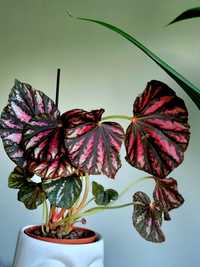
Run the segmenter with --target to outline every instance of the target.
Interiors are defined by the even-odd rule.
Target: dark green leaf
[[[200,89],[198,88],[194,85],[188,80],[169,65],[150,50],[141,43],[135,38],[129,34],[118,28],[117,27],[102,21],[92,19],[84,18],[77,18],[84,21],[86,21],[96,23],[105,27],[119,34],[126,39],[136,46],[141,50],[148,56],[164,70],[172,79],[176,81],[179,86],[184,90],[196,105],[200,110]]]
[[[92,192],[94,196],[95,196],[100,193],[103,192],[104,192],[104,187],[98,183],[94,181],[92,183]]]
[[[67,208],[71,208],[76,201],[80,195],[82,190],[82,183],[81,178],[75,175],[72,175],[72,176],[64,178],[59,179],[54,181],[48,181],[43,183],[43,188],[45,191],[47,195],[49,202],[53,205],[57,207],[69,209]]]
[[[8,179],[8,187],[10,188],[19,189],[29,181],[33,176],[34,175],[30,173],[24,169],[18,166],[16,167],[15,167],[13,171],[10,175]]]
[[[27,208],[33,210],[31,209],[36,209],[39,205],[43,203],[43,202],[46,198],[46,195],[42,188],[41,183],[27,182],[26,184],[22,185],[18,193],[18,200],[22,202],[23,202],[26,207]]]
[[[197,8],[192,8],[187,10],[182,13],[168,24],[168,25],[172,24],[176,22],[182,21],[188,19],[199,17],[200,17],[200,7],[195,7]]]
[[[141,192],[136,192],[133,196],[134,209],[132,218],[134,227],[141,236],[148,241],[154,242],[157,243],[163,242],[165,241],[165,237],[161,229],[162,221],[162,211],[160,207],[157,203],[153,202],[152,203],[150,199],[145,193]]]
[[[92,187],[92,192],[95,198],[95,201],[97,205],[107,205],[112,201],[114,201],[118,199],[118,192],[112,189],[110,189],[104,190],[104,187],[96,182],[94,181],[93,180]]]

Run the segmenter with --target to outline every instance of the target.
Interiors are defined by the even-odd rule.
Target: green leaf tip
[[[166,25],[168,26],[177,22],[189,19],[200,17],[200,7],[194,7],[196,8],[192,8],[185,11],[178,16],[168,24]]]

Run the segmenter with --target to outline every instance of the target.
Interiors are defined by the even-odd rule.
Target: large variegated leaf
[[[71,166],[71,164],[68,158],[66,149],[64,143],[64,129],[63,124],[61,119],[53,119],[49,118],[47,114],[43,114],[33,118],[25,128],[23,138],[24,145],[27,152],[29,156],[29,169],[33,172],[45,179],[56,179],[62,177],[66,177],[71,175],[75,172],[75,168]]]
[[[9,175],[8,182],[8,187],[10,188],[19,189],[29,181],[30,181],[33,176],[33,173],[30,173],[29,171],[18,166],[14,168],[13,172]]]
[[[22,135],[24,128],[31,119],[36,116],[40,114],[48,114],[48,116],[55,119],[59,116],[59,112],[56,107],[53,101],[42,92],[34,89],[29,85],[16,80],[8,99],[8,105],[4,109],[1,115],[0,124],[0,134],[3,141],[4,147],[6,152],[11,159],[18,165],[22,167],[25,167],[27,163],[27,159],[24,147],[22,145]]]
[[[156,184],[153,194],[154,200],[157,201],[164,211],[164,216],[165,220],[170,220],[170,218],[169,211],[175,208],[177,208],[183,204],[184,200],[180,193],[179,194],[177,186],[177,182],[175,179],[171,178],[166,178],[158,179],[160,178],[155,178]]]
[[[119,157],[119,153],[124,136],[123,128],[117,123],[113,122],[106,122],[100,123],[101,116],[104,110],[101,109],[90,112],[83,111],[77,114],[78,118],[72,117],[73,121],[74,127],[70,128],[66,131],[66,136],[65,143],[70,159],[74,166],[80,170],[94,175],[97,174],[104,174],[113,179],[117,171],[121,166],[120,158]],[[81,123],[74,123],[74,121],[79,122],[81,121]]]
[[[157,177],[165,177],[176,167],[183,161],[184,155],[184,151],[186,150],[189,140],[190,135],[188,121],[188,113],[183,100],[176,96],[175,92],[162,82],[156,81],[150,81],[142,94],[136,98],[133,108],[133,119],[126,132],[125,145],[127,154],[126,159],[132,166],[145,171]]]
[[[118,199],[118,192],[112,189],[107,189],[105,190],[103,186],[94,181],[93,180],[92,187],[92,191],[95,201],[96,204],[99,205],[107,205],[112,201],[114,201]]]
[[[18,200],[24,203],[25,207],[29,209],[36,209],[39,205],[43,203],[46,198],[46,195],[42,187],[41,183],[29,182],[28,182],[22,186],[21,187],[18,193]]]
[[[43,188],[45,191],[48,197],[48,199],[52,205],[61,208],[67,208],[65,209],[71,208],[76,201],[80,195],[82,190],[82,182],[80,178],[76,175],[72,175],[72,176],[53,181],[48,181],[43,183]]]
[[[162,223],[162,211],[159,206],[155,203],[151,203],[150,199],[145,193],[141,192],[136,192],[133,197],[134,209],[133,215],[132,220],[133,218],[133,224],[138,233],[145,239],[152,242],[156,242],[156,243],[165,241],[165,237],[160,227],[161,227]]]

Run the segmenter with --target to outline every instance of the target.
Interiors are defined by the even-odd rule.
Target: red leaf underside
[[[133,112],[134,114],[133,119],[126,132],[125,144],[127,153],[126,160],[133,166],[158,177],[165,177],[184,160],[184,151],[186,150],[189,140],[190,135],[188,121],[188,113],[183,100],[176,96],[175,92],[162,82],[156,81],[152,81],[148,83],[142,95],[136,98],[133,108]]]
[[[155,178],[156,184],[153,194],[154,200],[159,202],[160,205],[164,211],[164,216],[165,220],[170,220],[170,218],[169,211],[175,208],[177,208],[181,206],[183,204],[184,200],[180,193],[179,194],[177,186],[177,182],[175,179],[171,178],[166,178],[158,179],[160,178]]]

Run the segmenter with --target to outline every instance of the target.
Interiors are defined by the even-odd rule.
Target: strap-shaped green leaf
[[[81,178],[75,175],[72,175],[72,176],[55,180],[48,181],[43,183],[43,188],[45,191],[47,195],[49,202],[54,206],[61,208],[67,208],[65,209],[71,208],[76,201],[79,197],[81,193],[82,189],[82,183]]]
[[[188,80],[169,65],[150,50],[135,38],[117,27],[105,22],[97,20],[87,18],[83,18],[79,17],[77,19],[94,23],[96,23],[105,27],[119,34],[126,39],[136,46],[141,50],[148,56],[156,63],[182,88],[188,95],[200,110],[200,89],[194,85]]]
[[[185,11],[178,16],[168,24],[168,25],[181,21],[188,19],[197,18],[195,17],[200,17],[200,7],[194,7],[196,8],[192,8]]]

